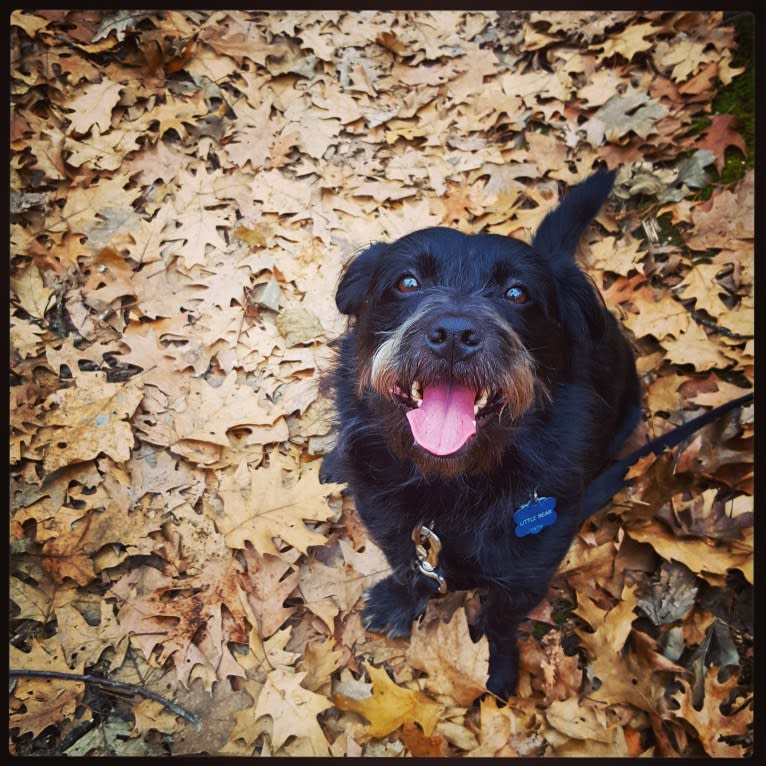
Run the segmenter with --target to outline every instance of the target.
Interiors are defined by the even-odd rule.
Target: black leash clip
[[[435,582],[441,595],[447,592],[446,580],[438,571],[439,556],[442,544],[439,538],[430,528],[422,524],[415,527],[412,533],[412,539],[416,547],[416,565],[421,574]]]

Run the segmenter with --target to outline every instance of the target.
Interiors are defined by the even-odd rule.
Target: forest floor
[[[657,434],[753,387],[753,111],[752,18],[715,12],[223,11],[14,11],[11,17],[11,410],[10,753],[21,755],[441,755],[745,756],[752,751],[753,407],[724,418],[673,452],[641,461],[623,492],[581,528],[546,597],[522,627],[519,695],[501,702],[486,691],[487,645],[467,635],[472,593],[451,593],[434,603],[407,641],[366,633],[359,618],[363,591],[387,570],[340,485],[320,485],[317,468],[335,440],[332,407],[317,385],[332,363],[331,343],[346,329],[333,295],[343,267],[360,247],[434,224],[526,239],[567,188],[600,166],[620,168],[613,196],[583,241],[579,259],[632,340],[644,391],[644,419],[634,439]]]

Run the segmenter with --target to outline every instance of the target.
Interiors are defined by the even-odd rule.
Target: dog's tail
[[[611,191],[617,170],[596,172],[585,180],[571,188],[558,207],[546,215],[533,238],[532,246],[539,252],[553,259],[560,258],[573,258],[577,244],[586,227],[599,211]]]
[[[603,471],[592,481],[585,492],[582,511],[582,521],[606,504],[623,485],[629,468],[641,458],[651,453],[658,455],[667,449],[674,447],[700,429],[731,410],[751,403],[754,399],[754,393],[750,392],[704,413],[656,438],[631,453]]]

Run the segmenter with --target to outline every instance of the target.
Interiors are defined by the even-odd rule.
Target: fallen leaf
[[[91,373],[79,376],[72,387],[54,392],[45,401],[44,425],[33,440],[33,448],[42,452],[44,469],[50,472],[70,464],[90,460],[102,453],[108,455],[117,462],[129,459],[133,443],[133,434],[128,420],[134,413],[143,395],[141,386],[136,383],[107,383],[105,373]]]
[[[223,501],[223,514],[215,521],[231,548],[245,548],[248,541],[262,554],[280,555],[273,539],[278,539],[306,553],[309,547],[324,544],[326,537],[306,526],[304,520],[323,521],[334,516],[325,499],[331,492],[330,485],[320,485],[317,467],[306,467],[294,486],[286,487],[283,480],[283,469],[276,460],[267,469],[251,470],[244,461],[233,472],[222,477],[219,490]]]
[[[435,702],[422,692],[409,690],[397,685],[384,670],[365,662],[365,667],[371,679],[371,696],[360,699],[353,698],[337,693],[332,700],[339,710],[350,710],[363,716],[369,722],[368,735],[377,738],[384,737],[397,729],[406,722],[417,722],[427,737],[431,736],[443,706]]]
[[[329,754],[329,745],[316,716],[332,706],[328,699],[305,688],[301,685],[306,673],[297,673],[285,668],[276,668],[268,676],[258,698],[254,714],[255,720],[266,715],[272,720],[271,741],[274,751],[278,751],[290,737],[296,737],[301,746],[302,754],[308,756],[324,756]]]
[[[407,661],[427,674],[424,681],[425,689],[435,695],[445,695],[455,700],[457,704],[467,706],[486,691],[486,683],[488,675],[489,653],[488,645],[484,639],[475,644],[471,639],[465,610],[457,609],[448,622],[439,617],[425,620],[414,625],[407,653]]]

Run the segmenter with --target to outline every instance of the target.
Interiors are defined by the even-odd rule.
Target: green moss
[[[712,114],[731,114],[737,118],[737,129],[746,144],[746,156],[735,146],[727,147],[724,154],[724,166],[719,174],[712,166],[708,171],[711,176],[711,185],[699,190],[695,197],[701,200],[708,200],[712,195],[713,185],[729,185],[741,179],[749,169],[754,168],[755,158],[755,134],[754,119],[755,105],[754,90],[753,13],[738,11],[724,14],[723,25],[734,27],[737,46],[733,57],[732,68],[745,70],[734,77],[727,86],[720,85],[719,89],[712,101],[711,108]],[[690,127],[680,138],[702,134],[713,122],[708,115],[698,115],[693,121]]]
[[[725,14],[724,23],[733,26],[736,31],[737,48],[734,53],[733,64],[734,68],[744,68],[744,72],[734,77],[728,85],[721,87],[712,102],[713,112],[719,114],[725,113],[734,115],[737,119],[738,129],[746,145],[747,151],[745,158],[736,147],[728,147],[725,154],[725,165],[719,176],[720,183],[730,183],[741,178],[747,170],[754,168],[755,158],[755,123],[753,22],[755,16],[750,12],[738,11]]]
[[[660,239],[663,244],[671,244],[679,248],[684,248],[685,244],[684,237],[677,227],[672,222],[672,215],[669,213],[665,213],[654,219],[659,229]]]

